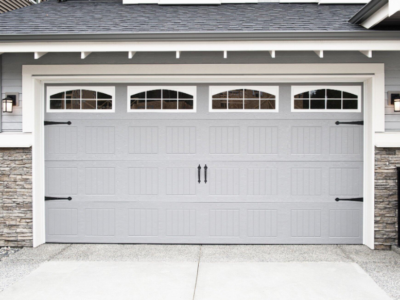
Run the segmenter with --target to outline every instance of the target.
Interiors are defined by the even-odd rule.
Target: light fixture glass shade
[[[2,111],[5,113],[12,113],[13,111],[13,100],[10,98],[6,98],[2,100]]]
[[[395,99],[394,102],[394,111],[396,112],[400,112],[400,99]]]

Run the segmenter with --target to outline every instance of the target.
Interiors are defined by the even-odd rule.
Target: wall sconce
[[[396,112],[400,112],[400,99],[395,99],[394,102],[394,111]]]
[[[12,113],[13,111],[13,99],[9,97],[7,97],[2,100],[2,111],[5,113]]]

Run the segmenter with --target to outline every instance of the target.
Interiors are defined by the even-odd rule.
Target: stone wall
[[[400,149],[392,148],[376,148],[375,151],[376,156],[375,159],[375,241],[376,249],[385,250],[390,250],[393,244],[397,243],[397,191],[397,167],[400,167]]]
[[[32,148],[0,148],[0,246],[12,246],[16,247],[25,246],[32,246]]]

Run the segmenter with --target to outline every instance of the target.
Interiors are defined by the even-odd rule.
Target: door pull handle
[[[201,167],[199,164],[198,169],[198,182],[200,185],[201,181]]]
[[[207,170],[208,168],[206,164],[204,168],[205,172],[205,183],[207,183]]]

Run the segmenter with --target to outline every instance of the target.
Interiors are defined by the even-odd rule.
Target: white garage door
[[[362,244],[362,206],[363,150],[362,101],[361,86],[304,86],[284,84],[277,86],[212,86],[208,85],[188,86],[131,86],[120,84],[107,86],[48,86],[46,100],[45,152],[46,194],[46,242],[91,243],[201,243],[224,244]]]

